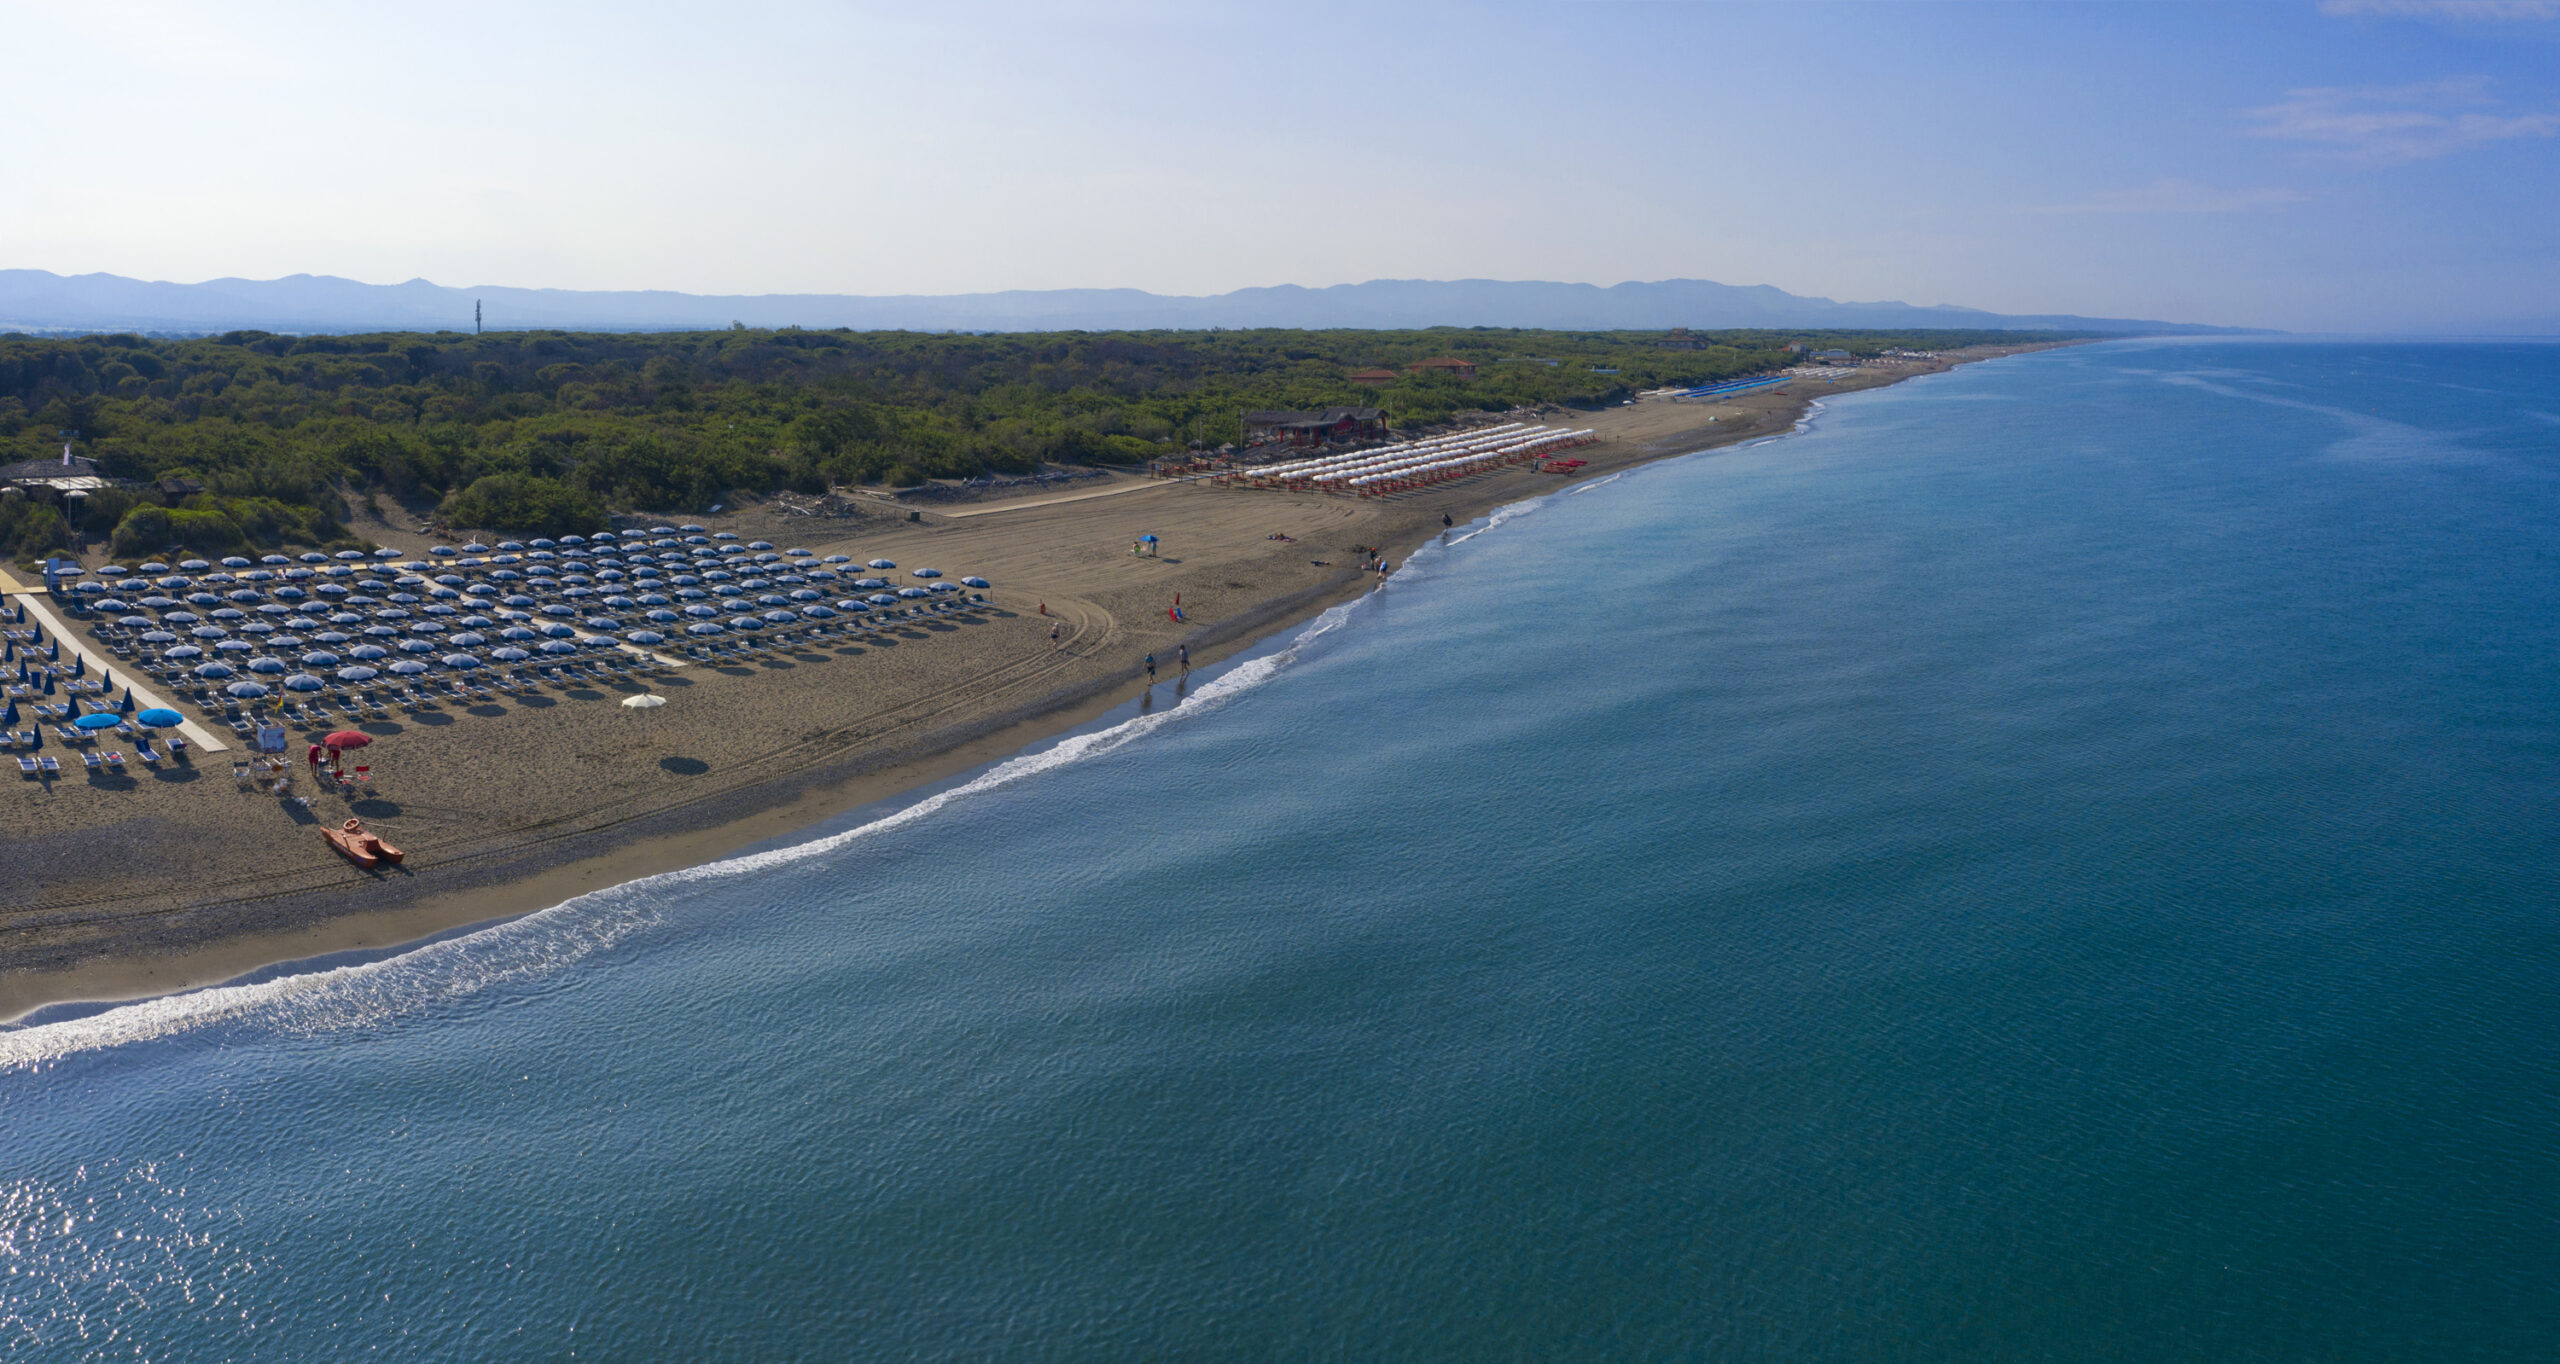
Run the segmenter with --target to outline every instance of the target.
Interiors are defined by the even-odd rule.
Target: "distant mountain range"
[[[678,330],[747,326],[939,331],[1006,331],[1246,328],[1413,328],[1443,325],[1569,329],[1736,328],[1978,328],[2196,334],[2241,330],[2155,321],[2056,315],[2006,315],[1962,307],[1843,302],[1791,294],[1769,286],[1732,286],[1701,280],[1630,282],[1607,287],[1549,282],[1381,280],[1322,288],[1282,285],[1202,297],[1158,295],[1132,289],[1074,289],[950,295],[696,295],[665,291],[584,291],[498,287],[449,289],[418,278],[399,285],[373,285],[331,276],[296,275],[274,280],[219,279],[193,284],[147,281],[107,274],[64,276],[37,270],[0,270],[0,331],[206,333],[248,328],[291,333],[470,330],[477,301],[489,329]]]

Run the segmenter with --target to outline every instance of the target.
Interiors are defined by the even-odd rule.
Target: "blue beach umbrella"
[[[175,727],[183,723],[183,716],[177,711],[165,708],[153,708],[140,711],[133,717],[137,723],[150,728],[168,728]]]
[[[121,721],[115,714],[101,712],[95,712],[83,715],[72,721],[75,727],[85,731],[96,731],[115,727]]]
[[[297,692],[315,692],[324,690],[327,684],[322,678],[308,674],[294,674],[285,678],[280,685],[289,690]]]
[[[725,627],[711,621],[699,621],[686,627],[686,633],[695,636],[711,636],[725,633]]]
[[[337,670],[335,674],[340,680],[353,683],[358,683],[371,680],[379,675],[378,670],[362,665],[350,665]]]
[[[404,659],[389,665],[389,671],[404,676],[416,676],[430,671],[426,664],[414,660]]]
[[[387,650],[377,645],[366,644],[356,646],[348,651],[348,656],[359,660],[374,661],[387,657]]]
[[[550,640],[539,646],[542,653],[554,655],[566,655],[578,653],[578,649],[576,645],[565,640]]]
[[[266,697],[270,694],[268,687],[258,682],[242,680],[231,684],[225,689],[227,694],[239,699],[254,699]]]
[[[219,662],[209,662],[193,668],[193,674],[199,678],[209,680],[217,680],[234,676],[234,670],[227,665]]]
[[[510,645],[492,651],[491,657],[501,662],[513,663],[525,661],[532,656],[527,650]]]

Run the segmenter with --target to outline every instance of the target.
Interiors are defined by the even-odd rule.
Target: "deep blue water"
[[[1079,1357],[1698,1358],[1769,1360],[2550,1359],[2560,1311],[2560,664],[2560,346],[2121,343],[2002,361],[1834,402],[1804,434],[1637,471],[1472,526],[1289,648],[859,832],[623,888],[386,961],[0,1032],[0,1353],[42,1359]]]

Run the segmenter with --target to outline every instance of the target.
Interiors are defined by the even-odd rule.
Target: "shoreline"
[[[347,881],[194,902],[166,896],[70,907],[0,930],[0,1027],[40,1010],[86,1005],[105,1007],[212,987],[283,966],[354,953],[378,957],[553,907],[584,893],[722,859],[759,844],[774,843],[869,807],[902,803],[933,787],[1087,725],[1150,689],[1133,667],[1135,653],[1187,642],[1197,662],[1216,666],[1372,589],[1375,578],[1341,566],[1302,588],[1252,598],[1188,631],[1149,634],[1120,624],[1106,608],[1091,652],[1060,656],[1045,670],[1069,674],[1044,691],[899,725],[870,743],[837,742],[832,753],[722,787],[554,833],[501,828],[491,845],[429,864],[431,887],[418,875],[351,891]],[[1564,420],[1605,427],[1604,443],[1577,453],[1599,456],[1570,478],[1507,471],[1427,493],[1361,504],[1357,522],[1396,563],[1441,534],[1443,513],[1465,525],[1500,507],[1567,491],[1645,464],[1737,446],[1794,431],[1818,400],[2044,348],[2053,344],[1994,347],[1850,384],[1791,384],[1762,402],[1693,406],[1686,421],[1646,403]],[[1090,528],[1064,523],[1110,515],[1134,499],[1088,495],[1060,500],[972,504],[965,519],[932,515],[936,526],[995,529],[1009,512],[1041,514],[1061,534]],[[1289,493],[1202,490],[1275,519],[1332,499]],[[48,929],[71,934],[55,944],[35,942]],[[1031,620],[1021,609],[993,614]],[[1081,640],[1091,623],[1074,617]]]

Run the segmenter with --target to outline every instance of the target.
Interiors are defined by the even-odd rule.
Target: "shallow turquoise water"
[[[387,961],[0,1032],[0,1350],[33,1358],[1236,1357],[1923,1359],[2547,1358],[2560,1300],[2560,928],[2555,928],[2560,347],[2120,343],[1999,362],[1835,402],[1800,436],[1642,470],[1470,526],[1292,646],[863,830],[624,888]]]

